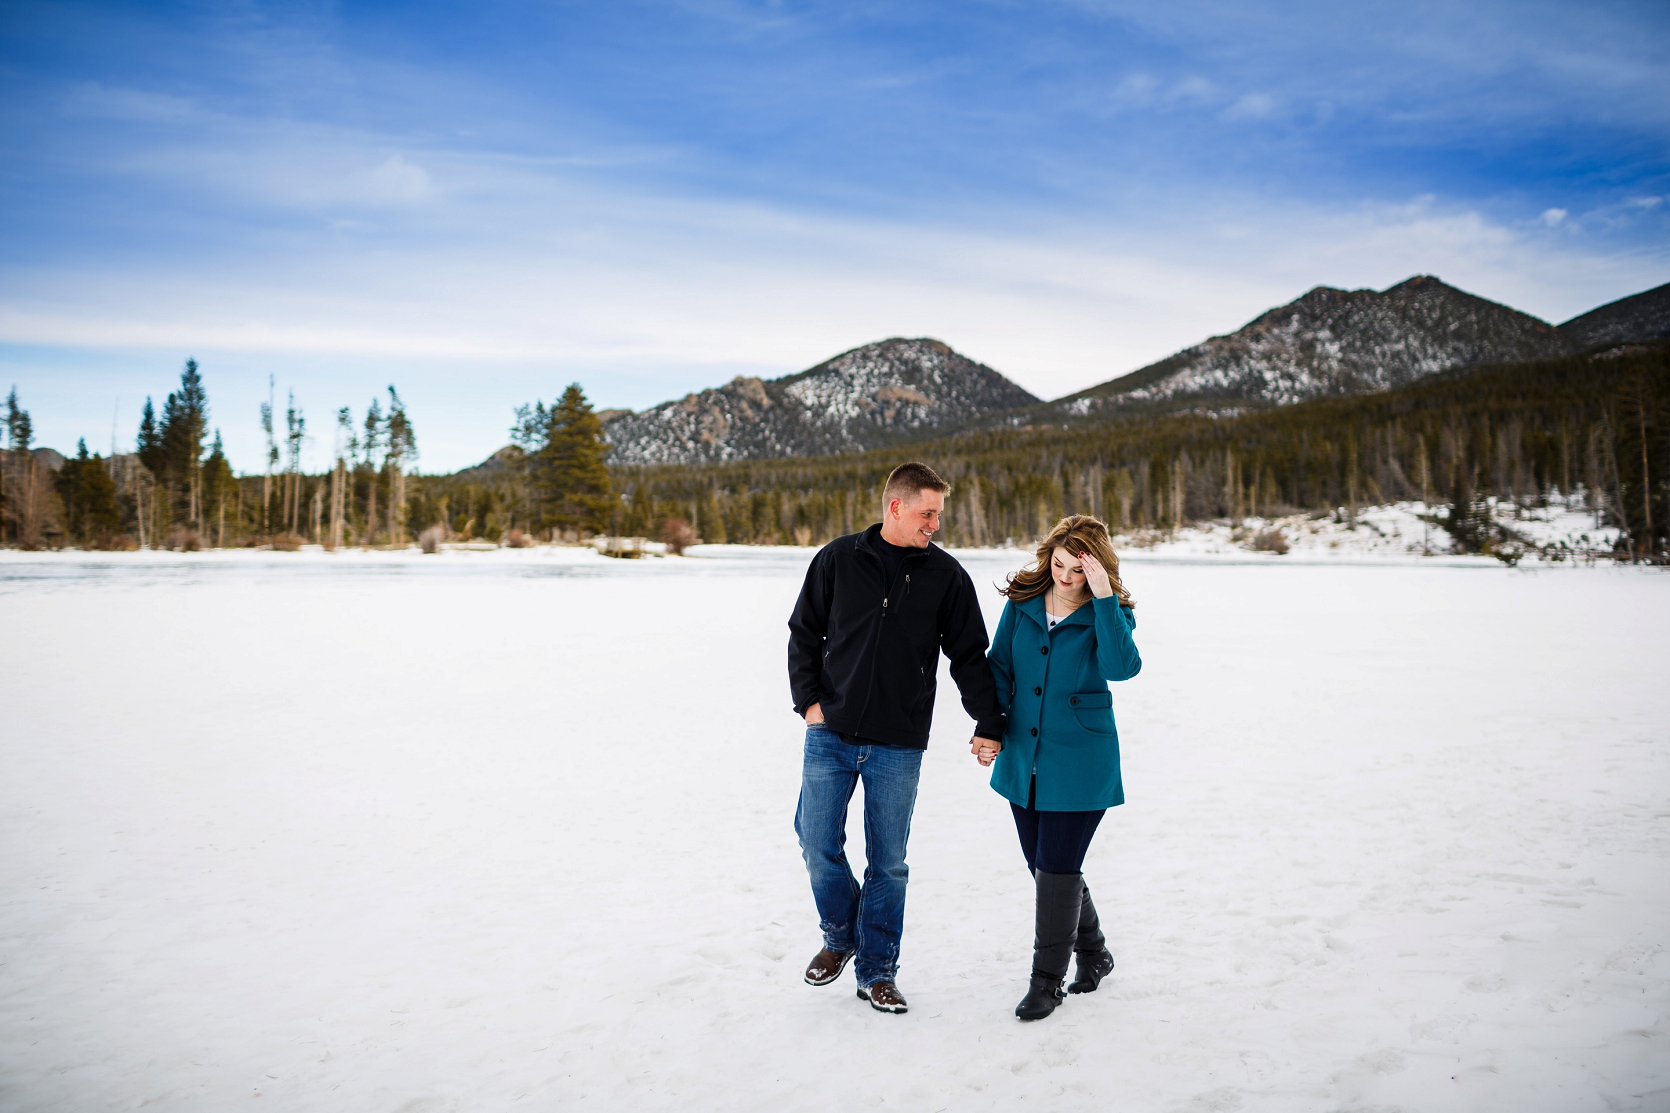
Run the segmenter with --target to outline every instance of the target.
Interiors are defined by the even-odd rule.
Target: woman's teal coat
[[[1018,604],[1010,601],[1004,609],[988,658],[997,683],[999,699],[1008,715],[1008,728],[992,771],[991,787],[1016,805],[1028,806],[1031,777],[1036,767],[1036,809],[1046,811],[1095,811],[1124,803],[1117,737],[1108,682],[1127,680],[1140,672],[1141,660],[1133,640],[1134,611],[1120,605],[1117,596],[1093,599],[1049,630],[1042,595]]]

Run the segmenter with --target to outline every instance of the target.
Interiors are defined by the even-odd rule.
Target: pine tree
[[[13,525],[13,538],[29,549],[40,546],[49,534],[56,530],[59,516],[59,501],[48,472],[34,457],[30,450],[33,439],[32,421],[27,411],[21,408],[14,385],[6,402],[6,418],[8,449],[0,463],[0,519]]]
[[[330,513],[331,529],[330,547],[334,549],[344,545],[349,496],[348,485],[348,462],[357,452],[358,441],[355,437],[350,407],[344,406],[338,410],[335,451],[335,461],[331,476]]]
[[[607,529],[611,507],[611,481],[604,460],[610,446],[604,441],[602,426],[578,383],[571,384],[550,411],[545,442],[537,455],[535,486],[542,505],[544,523],[556,529],[601,532]]]
[[[389,490],[389,515],[391,539],[396,545],[408,541],[405,469],[417,456],[415,433],[404,406],[394,386],[390,385],[388,389],[390,400],[385,426],[385,470],[388,476]]]
[[[137,436],[136,451],[142,465],[155,476],[160,475],[164,469],[163,439],[156,420],[152,399],[147,395]]]
[[[378,532],[377,492],[378,478],[375,456],[384,444],[385,427],[379,401],[373,397],[364,421],[364,436],[360,443],[365,469],[368,474],[368,490],[366,502],[366,543],[375,544]]]
[[[195,359],[188,358],[182,371],[180,389],[169,394],[165,402],[159,436],[162,470],[159,476],[173,493],[184,521],[200,527],[202,515],[201,464],[203,453],[203,439],[207,431],[208,400]]]
[[[288,397],[286,416],[286,463],[283,511],[288,530],[292,534],[298,533],[302,482],[301,465],[301,453],[306,434],[306,420],[303,412],[296,404],[292,390]]]
[[[14,383],[6,401],[6,421],[9,450],[14,453],[28,453],[32,442],[32,421],[29,413],[20,407],[16,387]]]
[[[217,427],[214,434],[210,453],[203,466],[203,505],[205,515],[211,516],[216,526],[216,547],[225,547],[227,501],[235,497],[237,480],[225,456],[221,434]]]
[[[266,460],[266,469],[262,487],[262,531],[271,533],[271,511],[274,470],[281,458],[275,435],[274,417],[275,405],[275,384],[273,376],[269,375],[269,400],[260,404],[261,425],[267,439]]]
[[[64,462],[55,479],[55,486],[66,511],[66,526],[71,536],[80,541],[106,542],[121,531],[121,512],[117,501],[115,484],[101,457],[89,454],[83,437],[79,442],[76,456]]]
[[[0,523],[11,522],[21,535],[21,525],[32,461],[28,451],[32,440],[32,422],[28,413],[21,408],[14,383],[6,401],[6,426],[9,450],[0,457]]]

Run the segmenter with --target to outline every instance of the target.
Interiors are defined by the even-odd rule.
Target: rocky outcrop
[[[690,463],[859,451],[959,428],[985,413],[1038,403],[1038,399],[994,370],[959,354],[938,340],[895,338],[853,349],[808,370],[774,380],[743,377],[634,414],[613,412],[604,425],[612,464]]]

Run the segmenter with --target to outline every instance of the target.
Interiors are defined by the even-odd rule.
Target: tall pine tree
[[[222,548],[225,544],[227,503],[236,497],[237,481],[234,472],[225,456],[221,434],[217,427],[214,434],[209,456],[203,466],[203,504],[205,518],[214,532],[215,544]]]
[[[142,465],[154,475],[159,475],[163,469],[164,457],[162,437],[157,423],[152,399],[148,396],[143,409],[136,444],[136,451]]]
[[[392,384],[388,388],[390,400],[385,426],[385,470],[387,474],[389,491],[389,518],[391,541],[397,544],[405,543],[409,537],[407,525],[406,470],[416,458],[417,450],[414,430],[402,400]]]
[[[173,495],[181,518],[197,526],[201,526],[203,501],[201,467],[204,437],[207,431],[208,401],[195,358],[188,358],[182,371],[180,389],[169,394],[165,402],[160,430],[162,472],[159,476]]]
[[[608,528],[611,505],[611,481],[604,461],[610,446],[604,441],[602,425],[577,382],[570,385],[550,411],[545,442],[537,455],[534,469],[536,490],[542,505],[544,524],[559,530],[602,532]]]

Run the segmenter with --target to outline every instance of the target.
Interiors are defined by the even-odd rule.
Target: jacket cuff
[[[976,736],[993,740],[1002,740],[1006,733],[1006,716],[1000,716],[994,719],[985,719],[977,722],[975,730]]]

